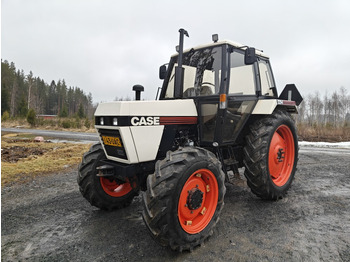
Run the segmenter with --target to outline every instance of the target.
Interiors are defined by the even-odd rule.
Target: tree
[[[80,118],[84,118],[85,116],[84,109],[82,103],[80,103],[78,113],[78,117]]]
[[[47,114],[53,114],[51,115],[57,114],[57,93],[56,84],[54,80],[52,80],[50,85],[48,89],[48,90],[47,109],[46,110]]]
[[[1,90],[1,114],[4,114],[2,113],[10,111],[10,104],[9,106],[10,95],[8,89],[6,87],[2,87]]]
[[[300,104],[298,108],[298,115],[296,117],[298,123],[303,123],[305,121],[306,109],[306,105],[307,103],[305,98]]]
[[[78,87],[67,87],[64,79],[56,82],[53,80],[48,84],[43,80],[38,77],[35,77],[32,71],[26,76],[23,70],[17,70],[14,63],[10,63],[6,60],[1,62],[1,111],[2,115],[6,111],[10,113],[11,117],[21,116],[22,117],[26,117],[29,108],[32,108],[36,113],[54,115],[56,114],[66,116],[71,116],[78,115],[78,111],[80,110],[80,115],[87,115],[91,116],[93,113],[93,100],[90,92],[87,96],[82,89]],[[79,108],[81,104],[83,108]]]
[[[27,104],[26,100],[24,96],[22,96],[18,105],[17,114],[21,117],[26,117],[28,112]]]
[[[32,88],[34,80],[33,74],[31,70],[30,72],[27,76],[28,88],[28,100],[27,104],[28,106],[28,110],[31,106],[31,102],[32,100],[31,98]]]
[[[339,97],[342,110],[341,111],[341,119],[342,125],[345,125],[346,123],[346,116],[349,112],[350,114],[350,96],[347,95],[347,89],[343,87],[341,87],[339,93]]]
[[[66,106],[67,105],[64,105],[59,115],[61,117],[68,117],[68,110]]]
[[[339,115],[341,107],[341,105],[339,101],[339,97],[337,91],[335,91],[332,95],[331,101],[331,105],[333,116],[334,126],[337,127],[339,122]]]

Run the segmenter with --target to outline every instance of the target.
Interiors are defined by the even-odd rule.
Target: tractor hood
[[[178,100],[144,101],[119,101],[104,103],[99,104],[95,112],[95,116],[197,116],[197,111],[193,99],[187,99],[185,100]]]

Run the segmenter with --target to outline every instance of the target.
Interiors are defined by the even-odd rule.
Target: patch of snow
[[[346,142],[339,142],[335,143],[327,142],[315,142],[299,141],[298,143],[300,147],[309,147],[326,148],[350,148],[350,141]]]
[[[80,144],[92,144],[95,142],[93,141],[83,140],[75,141],[77,140],[72,140],[56,139],[51,139],[47,140],[47,142],[58,143],[63,143]]]

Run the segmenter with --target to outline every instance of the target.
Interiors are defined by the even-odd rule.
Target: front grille
[[[99,129],[98,131],[102,141],[107,154],[109,156],[115,157],[127,160],[127,157],[125,149],[120,134],[119,130],[115,130]],[[112,141],[117,140],[117,143]]]

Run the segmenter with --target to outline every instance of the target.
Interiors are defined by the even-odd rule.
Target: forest
[[[332,92],[326,91],[322,96],[318,91],[311,94],[302,94],[304,99],[298,108],[298,114],[295,118],[297,123],[299,136],[303,139],[319,141],[319,140],[334,141],[350,141],[350,96],[346,88],[341,87],[337,90],[331,91]]]
[[[31,71],[26,75],[23,70],[16,69],[15,63],[6,61],[1,61],[1,114],[8,113],[11,118],[26,117],[30,109],[34,111],[36,115],[55,115],[61,117],[71,117],[78,116],[80,119],[86,117],[91,118],[94,111],[93,102],[91,92],[87,96],[82,89],[78,87],[67,86],[64,79],[56,81],[52,80],[49,85],[42,79],[33,75]]]

